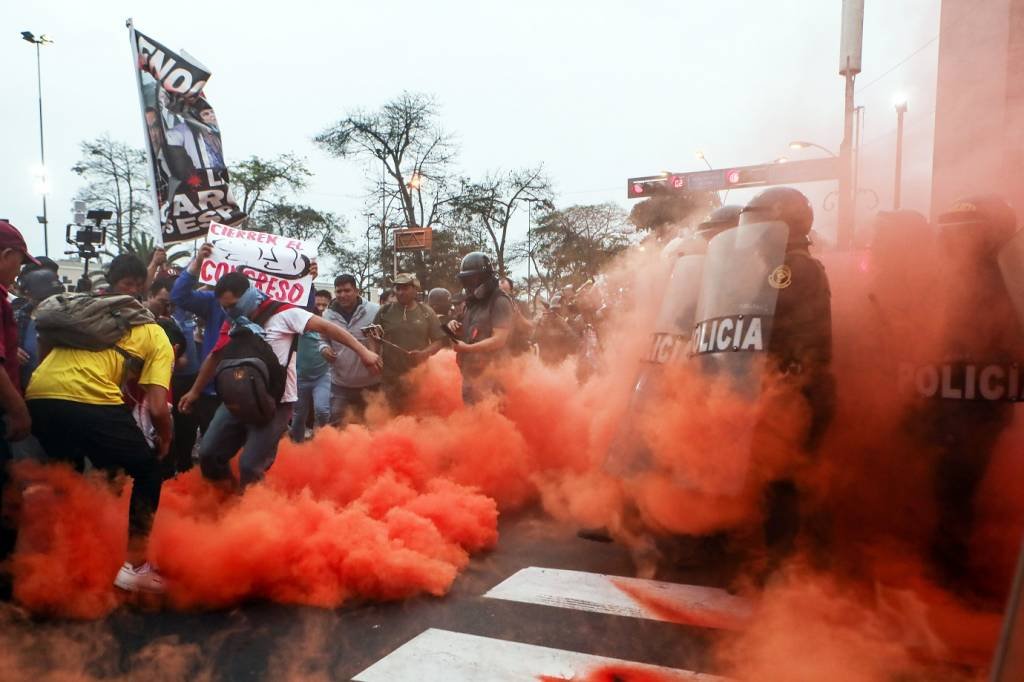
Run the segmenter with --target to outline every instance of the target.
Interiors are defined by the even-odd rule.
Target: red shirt
[[[8,291],[6,287],[0,286],[0,327],[2,334],[2,345],[0,345],[0,359],[11,382],[20,393],[21,391],[18,333],[12,306],[8,296]]]

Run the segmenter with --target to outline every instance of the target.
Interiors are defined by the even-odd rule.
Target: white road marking
[[[666,622],[684,623],[707,627],[731,629],[740,628],[751,614],[750,603],[719,588],[679,584],[558,569],[530,567],[519,571],[486,593],[484,597]]]
[[[505,682],[539,682],[540,675],[569,680],[607,665],[622,665],[634,670],[658,675],[667,682],[725,682],[726,678],[709,675],[532,645],[437,629],[429,629],[397,649],[353,678],[355,682]]]

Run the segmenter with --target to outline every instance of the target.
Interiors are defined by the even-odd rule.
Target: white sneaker
[[[159,594],[165,592],[164,578],[148,561],[135,569],[129,562],[125,562],[119,570],[114,582],[115,586],[123,590],[131,592],[146,592]]]

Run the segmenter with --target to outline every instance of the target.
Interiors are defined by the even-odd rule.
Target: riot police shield
[[[998,261],[1003,280],[1016,312],[1019,323],[1024,327],[1024,230],[1016,233],[1001,249],[998,255]]]
[[[711,239],[705,260],[695,325],[691,340],[691,352],[706,373],[731,376],[735,390],[754,397],[760,385],[760,369],[756,367],[769,347],[773,318],[779,290],[790,286],[793,274],[784,262],[789,231],[785,223],[775,221],[742,225],[722,232]]]
[[[704,255],[685,255],[677,259],[667,284],[660,309],[643,356],[626,415],[609,451],[606,464],[608,472],[618,476],[632,476],[650,468],[651,460],[650,453],[634,427],[637,418],[641,412],[649,408],[660,392],[660,382],[666,377],[663,368],[667,364],[687,361],[696,311],[704,259]]]

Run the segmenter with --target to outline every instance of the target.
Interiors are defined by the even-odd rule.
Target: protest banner
[[[214,247],[211,257],[205,260],[200,268],[199,279],[201,283],[213,285],[224,275],[233,271],[240,271],[247,275],[259,290],[276,300],[303,306],[308,300],[313,284],[310,268],[316,257],[315,246],[311,243],[268,233],[244,230],[214,222],[209,225],[208,240]]]
[[[162,242],[168,244],[201,238],[206,234],[210,223],[215,221],[228,225],[237,225],[247,218],[230,193],[228,172],[225,165],[220,130],[214,111],[205,98],[203,90],[212,73],[192,58],[177,54],[156,41],[136,31],[129,20],[130,37],[146,137],[146,146],[150,168],[154,211]]]

